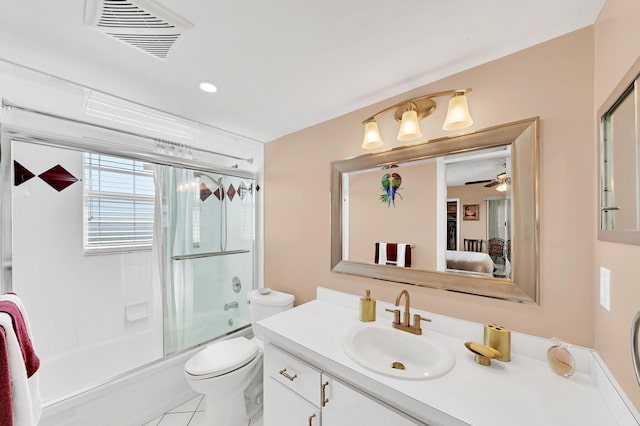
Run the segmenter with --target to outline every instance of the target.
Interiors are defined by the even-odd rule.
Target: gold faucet
[[[421,317],[418,313],[413,315],[413,325],[410,324],[410,297],[407,290],[401,290],[397,295],[395,303],[395,307],[399,307],[402,296],[405,296],[405,307],[403,315],[403,321],[400,323],[400,309],[385,309],[385,310],[394,314],[394,319],[392,326],[395,328],[415,334],[420,335],[422,334],[421,321],[431,322],[430,319]]]

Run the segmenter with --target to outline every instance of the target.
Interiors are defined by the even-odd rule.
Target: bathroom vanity
[[[259,322],[265,341],[264,364],[264,426],[309,425],[316,426],[349,425],[376,426],[431,425],[517,426],[564,425],[638,425],[638,413],[620,390],[595,351],[574,346],[570,349],[576,361],[576,371],[572,377],[566,378],[553,373],[546,361],[546,351],[553,344],[549,340],[513,332],[511,340],[511,362],[493,361],[490,366],[481,366],[474,361],[475,356],[464,347],[466,341],[482,342],[483,325],[415,310],[419,314],[432,319],[432,323],[425,325],[422,338],[444,343],[454,360],[453,367],[430,378],[409,379],[356,362],[343,349],[355,330],[370,327],[391,329],[397,333],[407,333],[391,328],[393,316],[384,311],[390,304],[378,302],[377,322],[363,323],[358,320],[358,297],[318,287],[318,299]]]
[[[409,426],[419,424],[379,400],[370,397],[335,378],[330,374],[283,351],[274,346],[267,344],[264,351],[265,391],[264,419],[265,425],[313,425],[338,426],[348,424]]]

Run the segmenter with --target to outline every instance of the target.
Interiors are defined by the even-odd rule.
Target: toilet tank
[[[293,307],[294,299],[293,295],[268,289],[257,289],[248,292],[250,315],[254,333],[256,334],[256,330],[255,323],[260,320],[284,311]],[[262,336],[255,335],[259,338]]]

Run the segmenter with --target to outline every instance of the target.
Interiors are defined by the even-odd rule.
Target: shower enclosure
[[[108,382],[133,370],[238,330],[250,324],[245,293],[254,286],[255,254],[255,213],[256,185],[252,174],[233,170],[217,171],[203,167],[190,167],[188,158],[173,163],[165,156],[156,160],[152,155],[104,153],[97,144],[89,148],[60,141],[3,133],[2,156],[3,269],[10,272],[9,278],[3,275],[3,291],[14,291],[22,298],[28,309],[36,349],[41,360],[40,383],[43,402],[53,403]]]

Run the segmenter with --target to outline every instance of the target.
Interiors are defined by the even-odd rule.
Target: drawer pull
[[[312,426],[313,418],[317,417],[315,413],[310,416],[309,415],[308,421],[308,425],[311,426]]]
[[[322,407],[325,407],[329,400],[330,399],[326,398],[326,388],[329,384],[329,382],[327,381],[321,385],[321,398],[322,402],[321,403]]]
[[[286,368],[284,369],[279,371],[279,374],[291,381],[294,381],[295,378],[297,378],[297,374],[294,374],[292,377],[289,373],[288,375]]]

